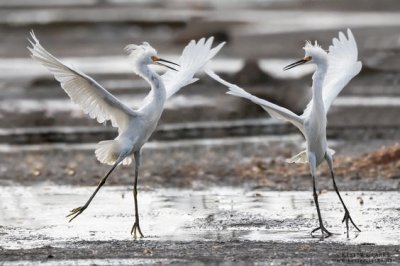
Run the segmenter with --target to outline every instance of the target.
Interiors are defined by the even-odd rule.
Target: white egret
[[[203,69],[206,64],[217,54],[224,44],[222,43],[212,49],[213,37],[207,40],[203,38],[196,42],[192,40],[184,49],[179,61],[179,65],[163,59],[157,56],[157,51],[146,42],[141,45],[130,44],[125,48],[132,60],[133,71],[147,81],[151,85],[151,90],[142,103],[141,107],[135,110],[119,100],[105,89],[93,79],[85,74],[71,67],[64,64],[44,49],[32,31],[30,43],[33,47],[28,47],[33,58],[44,66],[51,72],[74,103],[78,104],[90,117],[96,119],[100,123],[110,120],[113,126],[118,128],[118,136],[113,140],[100,141],[95,153],[98,160],[104,164],[113,165],[107,173],[101,180],[94,192],[83,206],[73,209],[68,216],[71,222],[88,207],[98,191],[102,187],[113,170],[120,164],[130,164],[132,154],[135,160],[135,175],[133,191],[135,210],[135,221],[132,227],[131,234],[136,238],[136,231],[143,237],[139,222],[139,216],[137,196],[137,188],[138,174],[141,160],[140,155],[141,148],[147,141],[156,127],[164,108],[164,102],[181,88],[198,80],[193,76]],[[160,76],[148,66],[152,64],[159,64],[172,69]]]
[[[352,33],[349,28],[347,32],[348,38],[341,31],[338,38],[333,38],[333,44],[329,48],[329,52],[324,51],[317,43],[313,45],[308,41],[304,47],[305,53],[305,58],[287,66],[284,71],[308,62],[316,64],[316,70],[313,75],[312,94],[312,98],[310,102],[302,115],[298,115],[287,109],[262,99],[250,94],[241,88],[222,79],[212,71],[206,68],[206,73],[216,80],[229,88],[228,94],[234,95],[240,97],[245,98],[259,105],[268,112],[271,116],[291,123],[299,129],[305,138],[306,142],[306,150],[286,161],[294,163],[308,163],[313,181],[313,195],[317,211],[319,223],[319,227],[311,231],[311,236],[316,230],[321,230],[322,238],[332,235],[324,226],[321,215],[318,200],[315,181],[316,167],[325,159],[330,170],[334,188],[343,206],[345,214],[342,222],[346,222],[347,238],[349,235],[349,220],[358,231],[360,230],[353,221],[336,185],[333,169],[333,160],[332,158],[334,151],[328,148],[326,136],[327,113],[333,101],[350,80],[360,72],[362,66],[361,62],[357,60],[358,54],[357,46]]]

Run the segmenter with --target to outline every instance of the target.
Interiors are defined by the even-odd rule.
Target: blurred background
[[[400,2],[396,0],[278,0],[219,1],[139,0],[58,0],[14,1],[0,0],[0,185],[46,183],[55,184],[95,185],[108,168],[97,162],[93,153],[97,141],[115,138],[116,132],[109,124],[101,125],[86,116],[72,103],[56,81],[42,66],[30,59],[26,45],[29,31],[33,29],[44,47],[57,57],[90,75],[117,97],[134,107],[138,105],[148,91],[148,85],[133,73],[123,49],[127,44],[148,41],[164,59],[176,60],[184,47],[191,39],[214,36],[216,44],[223,41],[228,42],[211,64],[214,70],[228,80],[236,83],[256,95],[286,107],[300,114],[310,99],[310,91],[312,66],[303,66],[284,72],[281,67],[304,56],[303,46],[306,40],[317,40],[326,50],[338,32],[351,28],[358,44],[360,61],[364,62],[362,72],[352,80],[336,100],[328,116],[328,131],[329,145],[337,151],[335,167],[341,179],[340,188],[350,190],[395,190],[399,188],[400,166],[400,148],[397,142],[400,135]],[[155,187],[189,187],[200,188],[211,185],[262,186],[274,190],[310,190],[309,174],[306,166],[285,164],[284,160],[304,149],[302,137],[293,126],[272,119],[260,108],[244,100],[225,94],[226,89],[204,75],[198,82],[182,90],[168,102],[156,132],[144,149],[140,185]],[[133,166],[120,168],[110,180],[111,184],[132,185]],[[330,188],[330,179],[326,178],[320,181],[321,188]],[[325,163],[318,174],[328,176]]]

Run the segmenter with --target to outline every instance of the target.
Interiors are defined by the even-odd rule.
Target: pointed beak
[[[153,55],[152,59],[154,63],[158,64],[173,70],[175,71],[179,71],[178,70],[166,64],[171,64],[179,67],[179,65],[175,63],[158,57],[154,56]]]
[[[284,71],[288,70],[297,66],[301,65],[310,61],[311,59],[311,57],[305,57],[305,58],[295,62],[283,68]]]

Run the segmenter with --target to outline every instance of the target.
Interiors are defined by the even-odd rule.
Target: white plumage
[[[196,81],[195,74],[203,70],[204,66],[217,54],[224,44],[223,42],[215,48],[211,48],[213,40],[212,36],[206,42],[204,38],[197,42],[191,41],[185,48],[179,60],[180,65],[157,57],[157,51],[146,42],[140,45],[131,44],[126,47],[129,57],[132,62],[134,72],[145,79],[151,85],[151,90],[137,110],[132,109],[111,94],[94,80],[81,72],[64,64],[43,48],[32,31],[30,43],[33,47],[28,47],[33,58],[44,66],[51,72],[74,103],[78,104],[90,117],[96,119],[100,124],[109,119],[113,126],[118,128],[118,136],[113,140],[100,141],[95,152],[97,158],[101,163],[113,165],[110,171],[105,175],[95,191],[85,205],[72,210],[68,217],[72,216],[71,221],[83,212],[88,206],[100,188],[117,165],[121,163],[128,164],[132,161],[131,154],[135,160],[135,180],[134,184],[135,222],[131,231],[136,239],[136,232],[143,236],[140,228],[137,201],[137,182],[140,163],[140,151],[155,129],[162,113],[166,99],[170,97],[182,88]],[[168,71],[161,77],[148,66],[151,64],[159,64],[174,70]]]
[[[162,76],[162,80],[165,86],[166,90],[166,95],[167,99],[176,93],[183,87],[187,86],[199,80],[193,76],[198,72],[203,70],[206,65],[220,50],[224,46],[225,42],[221,43],[217,46],[211,49],[214,38],[211,37],[206,40],[205,38],[200,39],[197,43],[193,40],[185,47],[178,61],[179,66],[177,71],[169,70]],[[152,95],[151,91],[146,97],[144,101],[146,102],[151,101]]]
[[[134,115],[134,111],[129,108],[106,90],[93,79],[81,72],[65,65],[43,48],[33,31],[31,33],[32,41],[30,40],[32,47],[27,47],[31,53],[32,58],[39,62],[49,70],[54,76],[56,80],[60,82],[61,86],[69,96],[73,102],[79,105],[85,113],[100,123],[102,123],[107,120],[111,121],[113,126],[118,128],[122,131],[126,129],[130,116]]]
[[[339,39],[333,38],[333,44],[329,48],[329,52],[327,55],[327,64],[328,68],[322,84],[322,97],[324,104],[325,113],[327,113],[333,101],[344,87],[345,87],[352,78],[360,72],[362,64],[357,58],[358,54],[357,46],[353,35],[350,29],[348,29],[348,40],[342,32],[339,33]],[[306,135],[304,123],[310,116],[313,103],[312,98],[302,115],[298,115],[287,109],[265,100],[252,95],[236,85],[228,82],[224,80],[215,73],[209,67],[205,71],[209,76],[229,88],[228,94],[247,99],[259,105],[269,113],[274,118],[289,122],[298,128],[305,137]],[[305,151],[287,160],[290,162],[301,163],[307,163],[308,161]],[[304,50],[318,50],[325,53],[317,44],[313,45],[307,41]],[[298,159],[300,155],[306,157],[302,159]]]
[[[306,139],[307,149],[287,160],[287,162],[294,163],[308,163],[313,180],[313,192],[318,214],[320,226],[311,232],[321,229],[322,237],[332,235],[323,225],[318,203],[318,197],[316,193],[315,182],[316,167],[325,159],[330,169],[334,187],[345,210],[345,216],[342,221],[346,221],[347,233],[347,237],[349,230],[348,225],[349,219],[358,231],[359,229],[354,223],[340,195],[335,182],[333,171],[333,161],[332,157],[335,152],[327,146],[326,133],[327,120],[326,115],[333,101],[348,82],[356,75],[360,72],[362,64],[358,60],[358,52],[356,43],[352,32],[348,28],[347,34],[347,38],[343,33],[339,32],[339,38],[334,38],[333,43],[329,48],[329,53],[326,53],[316,42],[314,46],[308,41],[304,47],[305,53],[305,58],[284,68],[286,70],[304,63],[311,62],[316,64],[317,68],[313,76],[313,83],[312,87],[313,95],[312,99],[302,115],[298,115],[287,109],[252,95],[239,87],[222,79],[210,69],[205,69],[208,75],[229,88],[228,94],[234,95],[240,97],[245,98],[259,105],[268,112],[271,116],[291,123],[299,129]]]
[[[201,38],[197,43],[193,40],[185,47],[180,58],[179,57],[178,63],[180,66],[178,72],[172,70],[168,70],[162,77],[162,79],[166,87],[167,93],[167,98],[169,98],[177,92],[183,87],[193,83],[197,81],[197,78],[193,78],[194,74],[204,67],[220,50],[224,46],[224,42],[215,47],[211,49],[214,38],[210,37],[209,39]]]
[[[131,121],[136,119],[141,113],[137,110],[133,110],[115,97],[89,76],[75,69],[64,64],[43,48],[33,31],[31,33],[32,41],[30,40],[32,47],[28,47],[31,53],[32,58],[39,62],[51,72],[74,103],[78,104],[87,115],[101,123],[110,120],[113,126],[118,128],[119,135],[116,140],[127,130]],[[198,80],[194,75],[202,70],[202,69],[219,51],[223,47],[224,42],[211,49],[214,37],[210,37],[207,41],[202,37],[197,43],[193,40],[185,47],[179,61],[180,66],[177,71],[169,70],[161,77],[162,82],[166,92],[166,98],[170,97],[182,88]],[[95,152],[96,156],[100,162],[111,165],[114,164],[119,157],[120,148],[118,141],[111,140],[99,142],[98,147]],[[147,54],[156,54],[156,50],[150,46],[146,41],[141,45],[130,44],[125,48],[129,54],[130,58],[134,58],[134,70],[138,70],[137,74],[142,75],[138,64],[142,58],[141,57]],[[139,110],[148,104],[153,101],[155,90],[151,90],[144,100]],[[123,158],[121,162],[128,165],[131,161],[131,158]]]
[[[333,40],[333,44],[329,46],[328,61],[328,69],[323,84],[323,90],[322,95],[324,103],[325,112],[327,113],[334,100],[342,90],[350,81],[355,76],[361,71],[362,63],[358,59],[358,49],[353,35],[350,29],[347,30],[348,39],[341,31],[339,34],[339,39],[335,38]],[[311,100],[304,112],[302,117],[308,116],[311,109],[312,101]]]
[[[215,73],[209,68],[206,68],[205,72],[211,77],[222,84],[229,88],[228,94],[248,99],[254,103],[259,105],[270,114],[273,118],[279,119],[290,122],[294,125],[303,133],[304,129],[303,124],[303,120],[297,115],[291,111],[283,107],[277,105],[266,100],[257,97],[247,92],[243,89],[234,84],[228,82],[224,80]]]

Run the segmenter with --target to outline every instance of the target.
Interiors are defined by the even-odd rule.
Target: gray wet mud
[[[399,56],[400,5],[398,0],[312,1],[202,1],[196,4],[191,1],[56,1],[41,0],[34,2],[0,0],[0,26],[4,35],[0,42],[0,144],[0,185],[0,209],[0,265],[139,265],[143,264],[204,265],[257,264],[289,265],[386,264],[400,265],[400,220],[398,174],[386,179],[379,167],[376,176],[348,175],[338,176],[339,187],[348,190],[369,190],[342,193],[361,234],[351,228],[350,239],[346,238],[341,205],[334,191],[320,194],[320,203],[327,228],[335,234],[324,241],[310,237],[310,231],[318,225],[311,191],[277,191],[242,189],[258,186],[276,190],[307,190],[310,186],[309,175],[285,178],[286,170],[279,172],[280,176],[257,177],[259,173],[231,176],[235,165],[258,158],[278,161],[300,152],[302,139],[291,126],[267,120],[264,110],[244,101],[224,95],[226,90],[204,77],[169,102],[152,140],[145,148],[139,195],[142,230],[147,237],[134,241],[130,235],[134,212],[132,194],[128,186],[132,182],[132,168],[118,169],[108,185],[128,185],[102,189],[88,210],[71,223],[65,217],[71,209],[83,205],[95,187],[83,187],[95,183],[106,170],[96,162],[92,152],[94,142],[115,137],[115,131],[90,120],[70,101],[50,75],[30,59],[26,49],[28,32],[32,28],[51,52],[92,76],[120,99],[135,107],[148,90],[146,83],[134,76],[121,51],[125,44],[148,41],[167,59],[175,61],[185,42],[214,34],[217,42],[228,41],[212,66],[217,73],[246,88],[250,92],[301,113],[309,100],[310,68],[304,67],[288,72],[281,71],[282,67],[303,55],[301,47],[306,39],[317,40],[326,49],[338,31],[351,27],[356,37],[363,70],[340,94],[328,116],[328,137],[338,154],[356,156],[396,142],[400,133]],[[331,189],[330,178],[318,179],[318,189]]]
[[[324,192],[319,197],[323,218],[327,227],[335,235],[323,241],[310,237],[310,231],[317,226],[317,218],[311,192],[305,191],[296,191],[280,192],[261,190],[248,190],[226,187],[217,187],[204,190],[175,189],[139,190],[139,199],[141,226],[146,238],[134,241],[129,233],[133,222],[133,202],[131,190],[126,187],[107,187],[102,189],[89,208],[71,224],[66,217],[69,210],[82,205],[93,191],[95,187],[82,187],[37,185],[32,187],[14,186],[0,188],[0,235],[0,258],[4,261],[23,264],[39,258],[44,259],[52,258],[54,252],[67,253],[74,249],[73,255],[64,255],[69,260],[63,260],[63,264],[113,263],[113,255],[107,255],[107,245],[126,246],[139,248],[141,256],[147,257],[157,250],[157,259],[132,261],[123,256],[126,264],[135,264],[161,262],[169,262],[182,263],[190,257],[177,258],[171,245],[175,245],[175,252],[179,252],[183,245],[193,253],[198,248],[198,256],[204,256],[203,246],[225,243],[219,248],[229,250],[234,249],[236,245],[241,245],[242,252],[251,247],[258,249],[265,245],[286,245],[305,249],[318,245],[328,248],[332,244],[336,247],[378,247],[387,251],[397,246],[389,255],[390,260],[398,258],[398,245],[400,245],[399,192],[364,192],[360,191],[342,192],[353,219],[363,232],[359,233],[351,226],[350,239],[346,239],[345,226],[341,222],[344,213],[335,192]],[[104,253],[100,257],[111,259],[95,261],[96,257],[88,260],[87,255],[79,254],[91,246],[96,247],[96,254],[104,249]],[[43,256],[43,250],[49,253],[49,258]],[[259,258],[264,253],[259,249]],[[65,258],[58,253],[57,258]],[[77,257],[82,260],[70,260]],[[170,248],[169,253],[164,250]]]
[[[350,262],[354,265],[370,263],[399,263],[400,224],[398,204],[400,197],[399,192],[359,191],[342,193],[354,220],[361,229],[361,234],[351,227],[350,239],[346,239],[345,226],[341,222],[343,211],[335,192],[325,192],[320,195],[322,214],[327,227],[335,235],[323,241],[310,237],[310,231],[317,226],[317,219],[311,193],[307,191],[296,191],[281,192],[224,187],[216,187],[205,190],[173,189],[141,189],[139,193],[141,226],[146,237],[134,241],[129,233],[134,219],[132,192],[126,187],[107,187],[102,189],[91,205],[84,213],[71,223],[65,217],[72,208],[82,205],[93,191],[95,187],[83,187],[38,185],[30,186],[0,187],[0,265],[35,265],[39,263],[45,265],[123,265],[162,264],[185,265],[194,263],[198,265],[263,264],[284,265],[296,263],[300,265],[336,265],[343,262]]]

